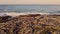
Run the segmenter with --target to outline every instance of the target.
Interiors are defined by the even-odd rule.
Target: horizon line
[[[1,5],[60,5],[60,4],[0,4]]]

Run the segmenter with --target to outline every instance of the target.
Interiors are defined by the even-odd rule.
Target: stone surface
[[[58,15],[45,15],[35,14],[31,14],[29,15],[22,15],[11,18],[9,16],[7,17],[1,17],[0,20],[0,34],[60,34],[59,31],[60,33],[60,16]],[[4,20],[7,19],[9,20]],[[2,19],[3,18],[5,19]],[[6,22],[5,23],[5,21],[6,21]]]

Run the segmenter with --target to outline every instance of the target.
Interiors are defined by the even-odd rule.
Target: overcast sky
[[[0,4],[60,4],[60,0],[0,0]]]

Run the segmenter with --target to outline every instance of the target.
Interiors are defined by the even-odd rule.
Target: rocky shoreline
[[[11,16],[5,16],[1,17],[0,15],[0,34],[60,34],[60,15],[48,15],[34,14],[31,14],[27,15],[20,15],[12,18]]]

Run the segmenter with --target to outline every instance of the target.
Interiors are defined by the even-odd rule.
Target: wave
[[[55,12],[57,13],[53,12],[18,12],[20,13],[14,12],[0,12],[0,16],[12,16],[13,17],[21,15],[25,15],[32,14],[36,14],[47,15],[55,15],[53,14],[57,15],[60,15],[60,13]]]
[[[36,12],[22,12],[18,13],[14,12],[2,12],[1,11],[0,16],[14,16],[12,17],[22,15],[34,14],[39,14],[44,15],[48,15],[50,13],[46,13]]]

